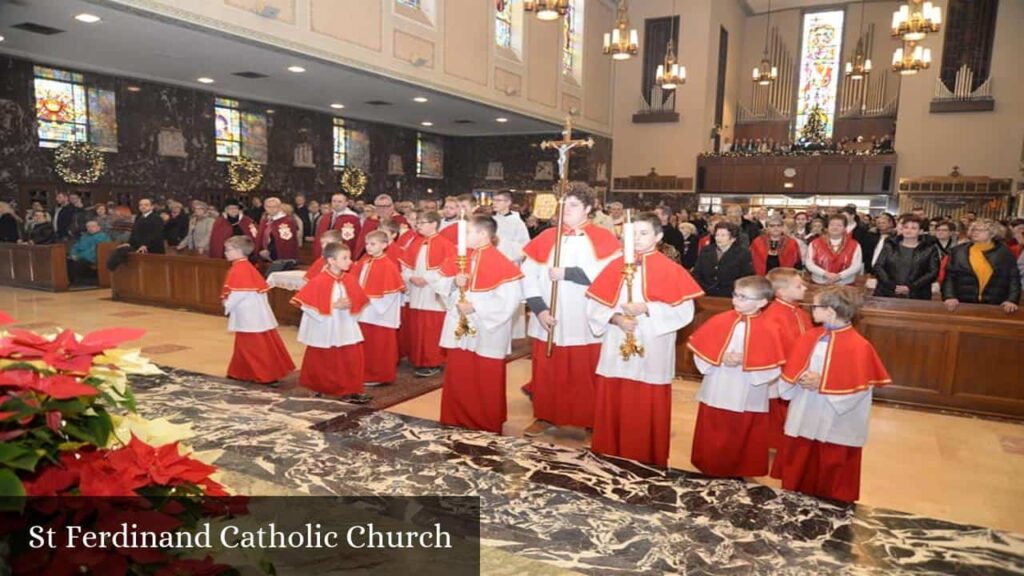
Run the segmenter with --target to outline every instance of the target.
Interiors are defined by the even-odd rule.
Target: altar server
[[[228,330],[235,333],[234,350],[227,372],[228,378],[265,384],[276,382],[293,371],[295,366],[277,330],[278,324],[266,296],[269,287],[261,274],[248,260],[256,245],[249,236],[233,236],[225,241],[222,250],[224,257],[232,263],[221,292],[225,314],[229,317]]]
[[[367,234],[364,240],[366,253],[355,265],[352,271],[369,300],[369,304],[360,314],[358,320],[364,339],[364,350],[366,359],[364,377],[368,387],[394,382],[396,375],[396,368],[399,361],[398,333],[403,295],[406,289],[399,266],[385,254],[388,243],[388,237],[383,227]]]
[[[498,192],[493,195],[494,218],[497,224],[498,250],[507,258],[515,264],[520,265],[524,257],[522,251],[523,247],[530,241],[529,232],[519,213],[511,210],[512,202],[511,192]],[[521,307],[513,319],[513,339],[525,338],[526,334],[526,317]]]
[[[436,212],[428,212],[420,215],[417,225],[419,236],[413,239],[402,255],[402,274],[408,289],[410,306],[408,317],[408,355],[410,363],[416,367],[415,376],[428,377],[439,373],[444,362],[444,353],[439,344],[446,311],[443,298],[447,285],[440,276],[440,268],[447,258],[455,255],[456,249],[455,245],[439,234],[438,229],[441,218]]]
[[[295,219],[290,217],[282,210],[281,202],[278,198],[272,197],[266,199],[263,205],[266,211],[259,228],[258,239],[261,259],[272,261],[279,260],[297,260],[299,256],[299,230]]]
[[[342,234],[340,230],[328,230],[321,235],[319,239],[319,243],[321,250],[327,245],[331,243],[343,243]],[[322,255],[316,258],[307,270],[304,277],[307,282],[324,270],[324,259]]]
[[[356,319],[369,302],[356,277],[348,272],[352,266],[351,251],[344,243],[327,244],[323,251],[325,267],[322,273],[312,278],[292,300],[292,304],[301,308],[303,313],[298,336],[300,342],[307,345],[300,374],[300,385],[320,393],[342,396],[343,399],[362,400],[364,388],[364,362],[363,337]]]
[[[769,384],[777,378],[785,361],[784,352],[772,325],[761,312],[773,295],[772,285],[763,276],[747,276],[736,281],[732,301],[733,309],[713,316],[693,332],[688,343],[698,369],[704,376],[697,395],[699,405],[690,461],[702,472],[710,476],[729,477],[751,477],[769,474],[768,436]]]
[[[807,332],[798,339],[788,357],[780,385],[781,396],[790,401],[786,422],[781,471],[783,488],[835,500],[854,502],[859,498],[862,447],[866,441],[874,387],[891,383],[891,378],[871,343],[854,329],[851,322],[862,303],[862,297],[855,289],[846,287],[829,287],[816,294],[812,313],[814,320],[822,325]]]
[[[611,260],[620,254],[620,246],[612,231],[592,224],[588,218],[594,202],[593,192],[585,183],[572,182],[565,197],[562,223],[563,231],[560,267],[553,266],[557,229],[553,227],[545,230],[523,247],[524,294],[531,313],[527,334],[532,340],[532,378],[529,387],[532,392],[535,422],[523,432],[528,436],[538,436],[553,426],[573,426],[589,428],[593,426],[595,403],[595,375],[600,353],[600,339],[590,330],[586,314],[586,292],[591,283]],[[557,318],[550,313],[551,284],[558,281]],[[552,354],[549,358],[546,353],[548,331],[554,331],[554,345]]]
[[[388,220],[379,223],[378,229],[385,233],[385,237],[387,241],[386,248],[384,254],[396,264],[400,271],[401,261],[401,255],[403,250],[399,243],[400,232],[402,224],[394,220]]]
[[[499,433],[506,419],[506,378],[505,357],[511,352],[512,320],[522,300],[521,270],[494,247],[498,225],[491,216],[476,215],[466,223],[457,225],[458,254],[466,255],[466,271],[459,272],[457,256],[448,257],[440,273],[453,285],[447,299],[448,308],[441,334],[441,346],[446,349],[446,364],[442,395],[440,423]],[[455,333],[462,317],[475,332],[458,337]],[[465,289],[465,302],[461,302],[459,287]]]
[[[594,452],[628,458],[659,466],[667,466],[669,450],[672,394],[671,383],[675,373],[675,353],[676,333],[692,321],[694,313],[694,300],[704,292],[686,270],[656,249],[663,236],[660,220],[652,211],[640,215],[635,221],[623,223],[624,255],[613,260],[597,277],[587,292],[588,301],[587,312],[591,328],[596,335],[603,335],[596,379],[596,407],[592,446]],[[644,355],[623,358],[622,348],[631,333]],[[626,264],[635,264],[631,295],[624,277]]]
[[[467,218],[472,216],[475,212],[478,204],[476,198],[471,194],[466,193],[455,197],[457,209],[455,223],[463,215]],[[447,220],[444,220],[438,232],[447,239],[454,245],[457,241],[457,227],[450,223],[446,224]],[[446,199],[445,209],[447,213],[449,205]]]

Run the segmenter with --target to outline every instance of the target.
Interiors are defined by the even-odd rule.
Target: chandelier
[[[769,0],[766,25],[765,42],[763,56],[759,66],[754,68],[752,76],[753,81],[759,85],[764,86],[769,85],[777,79],[778,75],[778,71],[777,67],[773,65],[768,58],[768,45],[770,28],[771,10],[771,0]]]
[[[863,49],[863,34],[864,8],[865,0],[861,0],[861,7],[860,31],[853,61],[845,63],[845,77],[851,80],[860,80],[869,75],[871,71],[872,65],[870,58],[865,57]]]
[[[902,75],[912,75],[921,70],[929,68],[931,63],[931,50],[928,48],[924,48],[914,42],[905,42],[904,47],[896,49],[892,62],[892,70]]]
[[[928,33],[934,33],[939,31],[941,26],[941,9],[930,1],[914,0],[908,0],[906,5],[901,6],[893,15],[892,24],[892,38],[907,41],[919,41],[925,38]]]
[[[538,19],[545,21],[552,21],[564,16],[568,10],[569,0],[524,0],[523,7],[524,12],[535,12]]]
[[[678,85],[685,84],[686,80],[686,71],[685,66],[680,66],[677,61],[675,56],[673,39],[675,35],[675,31],[674,27],[676,15],[675,0],[673,0],[673,12],[670,36],[666,48],[664,63],[657,66],[655,82],[665,91],[674,90]]]
[[[627,0],[619,0],[618,4],[616,26],[611,32],[604,34],[603,51],[605,55],[611,54],[612,58],[616,60],[625,60],[638,53],[639,49],[638,30],[629,28]]]

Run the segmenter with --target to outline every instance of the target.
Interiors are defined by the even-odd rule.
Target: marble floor
[[[917,411],[877,403],[872,412],[871,437],[864,454],[861,504],[872,507],[898,510],[914,515],[1020,533],[1024,533],[1024,429],[1023,424]],[[60,323],[84,331],[113,326],[138,326],[149,330],[141,344],[145,352],[158,363],[211,375],[222,375],[231,351],[231,336],[225,332],[225,320],[214,316],[112,302],[106,290],[54,294],[0,287],[0,309],[14,316],[22,327],[43,329]],[[582,431],[569,431],[558,437],[545,436],[533,443],[516,439],[531,421],[529,401],[517,390],[529,375],[529,360],[521,360],[509,364],[509,420],[504,430],[509,440],[542,450],[547,443],[570,449],[586,445]],[[696,384],[680,380],[674,384],[673,433],[670,466],[690,471],[689,450],[696,408],[693,398]],[[390,413],[429,420],[437,418],[440,395],[437,391],[390,408]],[[282,334],[295,359],[301,359],[302,348],[296,342],[294,328],[282,328]],[[272,477],[253,479],[256,494],[275,485]],[[344,406],[331,402],[315,419],[326,420],[330,413],[344,411]],[[769,487],[778,486],[772,479],[760,478],[755,480]],[[387,419],[392,415],[378,414],[372,418]]]

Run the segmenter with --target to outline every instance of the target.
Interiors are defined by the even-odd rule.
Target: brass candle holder
[[[632,356],[644,357],[645,351],[643,345],[638,342],[634,332],[627,332],[625,341],[620,346],[620,353],[623,360],[628,361]],[[625,263],[623,270],[623,276],[625,280],[627,288],[627,303],[632,305],[633,301],[632,294],[634,276],[636,271],[636,267],[635,263]],[[625,314],[626,318],[631,320],[636,318],[633,315]]]
[[[454,333],[456,339],[461,339],[466,336],[471,336],[476,335],[477,331],[475,327],[471,325],[467,316],[460,311],[459,316],[459,320]],[[456,262],[460,275],[465,275],[466,271],[467,260],[467,256],[456,256]],[[467,303],[465,285],[459,288],[459,303]]]

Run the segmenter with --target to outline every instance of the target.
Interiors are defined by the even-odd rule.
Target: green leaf
[[[25,470],[30,472],[34,471],[38,461],[43,454],[43,452],[24,447],[21,443],[7,442],[0,445],[0,464],[7,467]]]
[[[0,509],[13,510],[21,509],[13,504],[6,499],[23,498],[26,494],[22,482],[12,470],[6,469],[0,469],[0,499]]]

